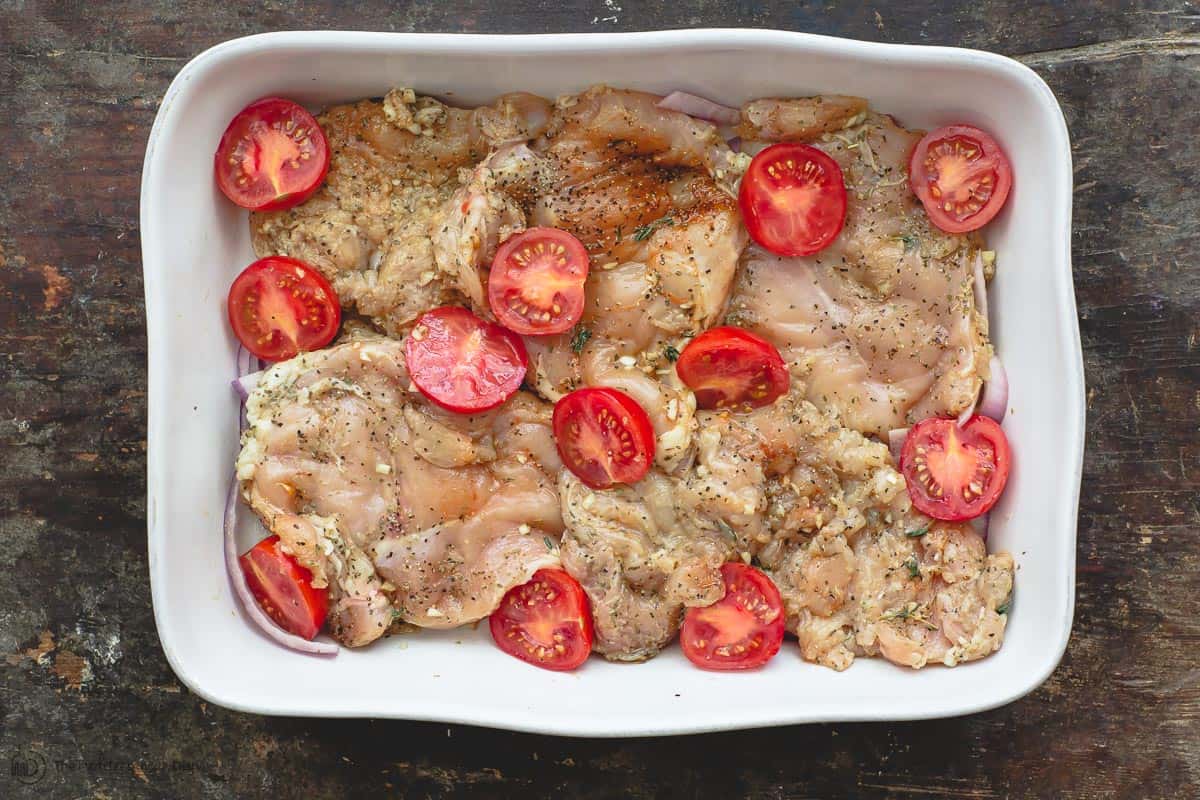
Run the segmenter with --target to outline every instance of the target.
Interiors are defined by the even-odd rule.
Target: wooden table
[[[427,796],[618,797],[1200,797],[1200,321],[1200,140],[1200,10],[1191,2],[1120,0],[839,3],[710,1],[647,6],[630,0],[464,0],[453,2],[246,4],[198,0],[103,4],[1,1],[0,15],[0,571],[0,797],[193,798]],[[163,91],[187,58],[224,39],[260,31],[294,28],[502,32],[599,31],[735,25],[793,29],[882,41],[971,46],[1013,55],[1041,72],[1058,95],[1071,128],[1075,161],[1075,279],[1088,382],[1088,432],[1078,550],[1078,600],[1074,634],[1061,666],[1041,689],[1004,709],[960,719],[894,725],[826,725],[659,740],[593,741],[557,739],[432,724],[256,718],[212,707],[180,686],[161,653],[151,613],[145,539],[146,351],[138,229],[138,190],[144,144]],[[712,698],[713,714],[737,698]]]

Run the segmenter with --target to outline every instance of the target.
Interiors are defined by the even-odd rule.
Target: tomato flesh
[[[271,536],[262,540],[238,559],[248,587],[263,611],[284,630],[310,640],[319,632],[324,623],[328,609],[328,589],[313,587],[311,572],[282,550],[279,537]]]
[[[541,668],[559,671],[575,669],[585,661],[590,653],[594,636],[592,619],[587,597],[579,583],[565,571],[558,569],[541,569],[527,583],[509,590],[489,620],[490,631],[496,644],[506,653]]]
[[[764,339],[740,328],[726,326],[711,329],[694,338],[683,350],[675,364],[678,377],[695,393],[698,408],[705,409],[741,407],[750,408],[768,405],[787,392],[789,377],[786,365],[777,349]]]
[[[899,463],[913,505],[924,514],[939,520],[956,521],[974,518],[986,512],[996,503],[1004,489],[1010,471],[1011,453],[1005,433],[995,421],[982,415],[974,415],[960,428],[954,418],[929,418],[920,422],[909,431],[902,448]]]
[[[255,211],[286,209],[302,203],[317,190],[328,172],[330,157],[328,142],[316,119],[300,105],[282,98],[266,97],[251,103],[233,118],[220,140],[215,157],[215,174],[218,185],[226,196],[237,205]]]
[[[520,337],[498,325],[481,319],[465,308],[446,306],[429,311],[422,315],[405,341],[406,360],[411,379],[422,394],[441,407],[457,413],[474,413],[499,406],[519,389],[527,370],[527,352]]]
[[[812,146],[796,143],[779,143],[766,148],[755,156],[742,180],[739,196],[739,203],[747,229],[754,240],[769,251],[786,256],[805,256],[815,254],[833,242],[843,228],[847,204],[845,185],[840,167],[829,155]]]
[[[923,204],[932,222],[941,230],[951,233],[964,233],[978,229],[993,219],[1004,205],[1012,185],[1012,169],[1007,157],[993,138],[980,129],[965,125],[952,125],[929,132],[915,146],[910,157],[909,172],[910,186]]]
[[[644,477],[653,463],[655,454],[655,436],[649,417],[639,404],[623,392],[609,388],[585,388],[571,392],[558,400],[553,411],[553,430],[558,451],[566,467],[588,486],[595,489],[606,489],[618,483],[632,484]]]
[[[510,237],[498,248],[488,280],[488,296],[490,308],[501,324],[518,333],[526,335],[547,335],[565,332],[574,326],[582,316],[584,305],[584,285],[588,274],[589,260],[583,244],[572,234],[555,228],[538,227],[528,229]]]
[[[760,667],[778,653],[785,633],[785,617],[781,595],[772,581],[761,571],[740,562],[722,564],[721,572],[725,588],[724,598],[709,606],[688,609],[680,634],[684,654],[695,665],[707,670],[726,671],[746,670]]]
[[[244,269],[233,282],[227,301],[230,323],[238,339],[254,356],[271,361],[285,360],[305,351],[319,349],[329,343],[337,333],[341,319],[341,309],[335,292],[323,275],[300,260],[281,256],[269,256],[253,263]]]

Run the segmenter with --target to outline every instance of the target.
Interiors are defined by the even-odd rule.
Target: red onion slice
[[[248,398],[255,388],[264,371],[260,370],[261,371],[253,372],[241,376],[232,381],[232,385],[235,390],[243,402]]]
[[[336,644],[311,641],[287,632],[278,627],[262,610],[247,587],[239,565],[235,536],[240,505],[238,494],[239,482],[235,476],[229,489],[224,514],[224,553],[228,577],[244,611],[253,623],[270,639],[283,646],[296,651],[321,655],[335,655],[340,650]]]
[[[681,91],[676,91],[669,94],[657,103],[657,107],[661,109],[679,112],[720,125],[736,125],[740,120],[740,110],[719,104],[702,97]]]
[[[976,412],[976,406],[978,402],[978,392],[975,398],[959,415],[956,420],[956,424],[960,429],[965,425]]]
[[[909,431],[908,428],[891,429],[888,434],[888,440],[889,446],[893,459],[898,465],[900,456],[903,445]]]
[[[741,137],[735,136],[727,140],[727,143],[732,152],[737,153],[741,153],[742,141]]]
[[[1006,413],[1009,399],[1009,384],[1006,371],[998,356],[993,355],[989,363],[990,379],[985,383],[978,410],[980,414],[994,419],[997,423],[1002,422]]]
[[[975,531],[986,543],[990,524],[990,511],[978,517],[971,519],[970,524]]]
[[[244,346],[239,344],[236,355],[236,375],[240,377],[256,370],[254,363],[255,358]]]
[[[975,303],[977,310],[986,322],[989,318],[989,312],[986,282],[984,274],[984,266],[982,256],[982,251],[976,251],[974,266],[974,282],[973,287]]]

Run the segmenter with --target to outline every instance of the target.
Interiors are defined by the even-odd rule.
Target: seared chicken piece
[[[560,227],[571,231],[584,243],[601,275],[617,265],[633,262],[646,267],[649,294],[663,297],[671,306],[685,313],[668,325],[667,333],[691,332],[712,325],[722,308],[741,252],[747,242],[727,175],[728,166],[738,160],[713,125],[679,113],[657,109],[658,96],[597,86],[575,97],[561,98],[546,132],[533,146],[549,163],[549,185],[534,203],[530,224]],[[599,317],[603,307],[592,310]]]
[[[460,292],[470,294],[471,286],[459,283],[456,271],[439,268],[433,237],[443,227],[447,204],[459,187],[459,169],[473,169],[492,149],[538,136],[549,120],[550,103],[532,95],[518,93],[503,96],[490,105],[470,110],[454,108],[406,89],[391,91],[382,102],[368,100],[329,109],[318,118],[331,148],[331,167],[324,185],[310,200],[290,210],[251,214],[252,239],[257,255],[290,255],[315,266],[331,281],[344,307],[355,309],[395,335],[425,310],[454,300]],[[485,248],[497,230],[490,230],[481,242]]]
[[[746,254],[725,321],[751,329],[776,345],[807,389],[805,396],[820,408],[835,410],[844,424],[865,433],[883,434],[933,415],[955,415],[973,402],[986,375],[991,349],[986,337],[988,323],[975,308],[973,292],[977,246],[965,237],[944,234],[932,226],[907,184],[907,157],[920,134],[899,128],[889,117],[869,113],[864,122],[813,142],[840,162],[850,194],[845,228],[832,245],[812,257],[779,257],[752,246]]]
[[[532,147],[543,160],[538,193],[528,214],[530,225],[562,227],[576,235],[590,252],[591,270],[586,287],[587,305],[579,327],[587,341],[565,336],[530,343],[531,371],[536,391],[552,400],[580,384],[611,386],[629,392],[647,409],[658,436],[657,464],[673,470],[686,452],[695,400],[675,379],[668,352],[681,347],[685,339],[712,325],[722,312],[747,237],[729,183],[729,164],[737,160],[713,125],[679,113],[657,109],[655,95],[598,86],[574,97],[560,98],[546,132]]]
[[[411,391],[401,341],[365,338],[299,356],[268,369],[247,402],[248,427],[237,464],[244,495],[269,530],[281,537],[284,548],[313,573],[315,586],[328,586],[331,592],[330,625],[333,636],[350,647],[366,644],[384,633],[396,618],[424,627],[448,627],[481,619],[493,610],[507,589],[526,582],[539,567],[558,565],[555,541],[563,530],[554,476],[561,468],[550,431],[549,407],[529,394],[520,395],[496,411],[473,416],[448,415]]]

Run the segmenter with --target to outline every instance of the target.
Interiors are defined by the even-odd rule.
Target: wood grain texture
[[[455,3],[234,3],[199,0],[101,4],[0,1],[0,489],[0,797],[509,797],[756,797],[1179,798],[1200,796],[1200,265],[1200,197],[1194,189],[1200,169],[1200,9],[1190,2],[976,0],[962,3],[693,2],[463,0]],[[1044,75],[1063,104],[1072,134],[1076,169],[1074,262],[1088,386],[1088,429],[1078,555],[1078,602],[1073,637],[1061,666],[1041,689],[1006,708],[961,719],[893,725],[826,725],[659,740],[580,741],[427,724],[263,719],[215,709],[179,686],[159,648],[150,604],[145,541],[145,336],[137,220],[141,158],[158,100],[183,61],[211,44],[239,35],[285,27],[500,32],[628,30],[709,25],[769,26],[877,40],[974,46],[1018,56]]]

